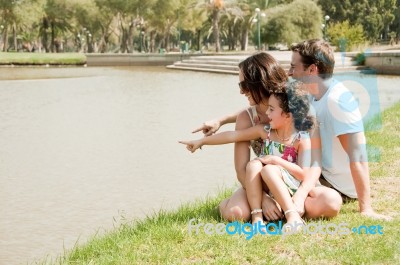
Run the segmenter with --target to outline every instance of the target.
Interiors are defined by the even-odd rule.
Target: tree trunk
[[[150,52],[152,53],[156,52],[155,47],[155,43],[156,31],[154,30],[153,29],[150,33]]]
[[[89,35],[92,33],[88,33],[86,34],[87,44],[87,48],[88,48],[87,52],[89,53],[93,53],[93,36]]]
[[[213,35],[215,43],[216,52],[218,53],[220,50],[220,39],[219,24],[218,26],[219,20],[219,16],[220,12],[219,9],[215,8],[213,11],[212,17],[213,31]]]
[[[99,42],[98,47],[98,51],[99,49],[100,53],[104,53],[106,52],[107,44],[107,39],[108,41],[106,29],[103,26],[101,27],[102,35]]]
[[[104,34],[101,38],[99,45],[99,49],[100,53],[104,53],[107,52],[108,37]]]
[[[163,37],[164,41],[165,49],[168,53],[170,50],[170,31],[171,25],[167,25],[167,27],[164,33],[164,39]]]
[[[13,26],[13,40],[14,50],[17,51],[18,51],[17,34],[16,24],[14,21]]]
[[[45,29],[42,36],[42,45],[45,51],[45,53],[48,53],[49,52],[48,45],[48,39],[47,32]]]
[[[128,52],[130,53],[133,52],[133,41],[134,27],[135,29],[134,25],[133,20],[132,20],[129,27],[127,39]]]
[[[160,41],[160,43],[159,43],[157,48],[159,49],[163,48],[161,49],[165,49],[165,44],[164,46],[165,42],[165,38],[163,37]],[[166,51],[168,52],[169,51],[165,50]]]
[[[147,52],[146,43],[146,32],[142,30],[139,33],[139,52],[141,52],[142,53]]]
[[[168,32],[166,34],[165,45],[166,43],[166,51],[169,52],[170,50],[170,38],[169,29]]]
[[[248,27],[247,29],[246,25],[242,31],[241,42],[241,50],[243,51],[247,51],[248,43]]]
[[[7,52],[8,46],[8,27],[9,26],[5,25],[3,36],[3,40],[4,44],[3,49],[4,52]]]
[[[198,51],[201,51],[201,30],[197,30],[197,39]]]
[[[127,50],[127,31],[123,25],[122,19],[121,18],[120,24],[121,32],[122,34],[120,42],[120,51],[121,53],[125,53]]]
[[[229,27],[228,34],[228,44],[229,50],[233,51],[234,50],[236,49],[236,37],[234,35],[234,25],[233,25]]]
[[[55,51],[55,25],[53,20],[51,23],[51,52],[54,53]]]

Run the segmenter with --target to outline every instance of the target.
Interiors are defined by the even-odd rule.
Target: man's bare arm
[[[349,156],[350,164],[350,168],[353,180],[356,190],[358,198],[359,206],[359,210],[362,214],[373,218],[390,220],[392,218],[377,213],[373,210],[371,205],[370,190],[370,176],[369,172],[368,159],[366,149],[366,144],[365,137],[363,131],[358,133],[353,133],[345,134],[338,136],[339,139],[344,149]]]

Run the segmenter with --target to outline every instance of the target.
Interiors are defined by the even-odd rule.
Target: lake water
[[[74,246],[75,242],[83,242],[95,233],[110,230],[124,218],[141,218],[158,210],[175,208],[182,203],[217,193],[219,188],[235,186],[236,181],[233,165],[233,145],[207,147],[193,155],[176,141],[196,138],[190,132],[205,120],[243,108],[248,104],[246,98],[238,93],[238,76],[167,70],[163,67],[131,68],[0,68],[0,264],[18,264],[35,261],[46,256],[53,257]],[[377,82],[380,93],[381,107],[387,107],[399,99],[392,91],[400,86],[400,77],[379,76]],[[230,124],[226,129],[234,129]]]

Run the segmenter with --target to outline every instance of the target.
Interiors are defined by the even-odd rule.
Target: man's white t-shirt
[[[349,159],[338,138],[339,135],[351,133],[355,133],[364,131],[362,119],[357,102],[350,91],[340,82],[331,79],[326,81],[329,87],[327,91],[320,100],[313,99],[311,103],[316,112],[317,122],[320,130],[322,154],[322,175],[331,185],[342,193],[352,198],[358,198],[350,169]]]

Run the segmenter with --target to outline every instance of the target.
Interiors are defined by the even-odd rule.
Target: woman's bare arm
[[[231,123],[235,123],[239,114],[243,112],[243,110],[239,110],[241,111],[237,112],[222,116],[222,117],[214,119],[204,122],[202,126],[199,127],[192,131],[192,133],[195,133],[201,131],[203,132],[205,136],[209,136],[218,131],[220,127],[226,124]]]

